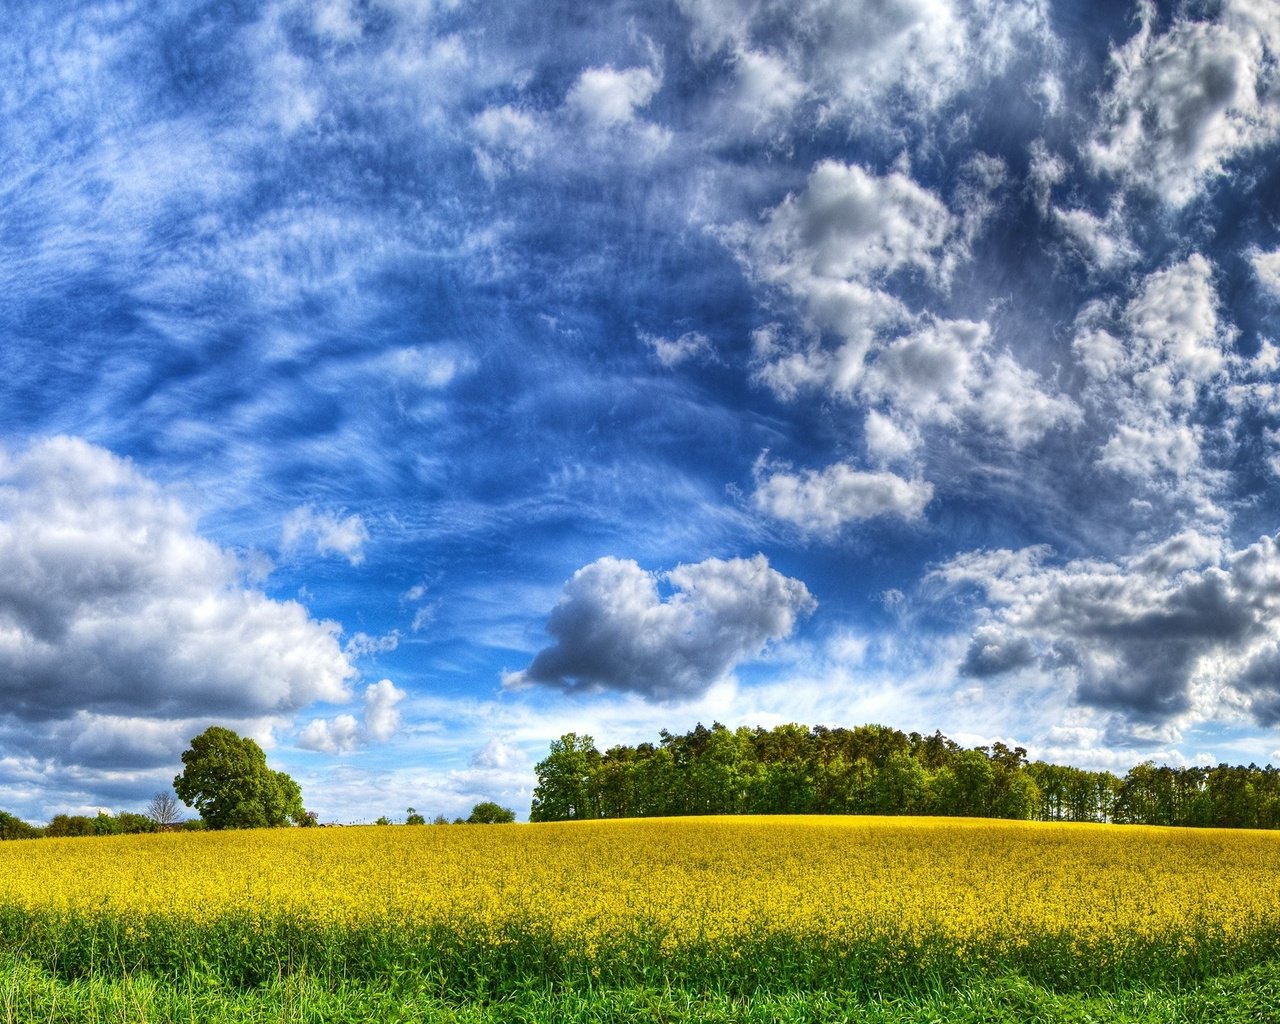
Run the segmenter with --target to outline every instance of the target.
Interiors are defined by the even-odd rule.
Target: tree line
[[[157,792],[143,813],[124,811],[114,815],[101,811],[95,816],[58,814],[44,827],[30,824],[0,809],[0,840],[131,834],[177,829],[232,829],[318,825],[316,814],[304,809],[300,787],[288,774],[268,768],[264,751],[254,740],[219,726],[211,726],[193,740],[182,756],[183,770],[173,781],[173,792]],[[514,812],[489,800],[475,804],[468,819],[456,818],[455,824],[502,824],[514,822]],[[199,813],[198,819],[184,820],[179,799]],[[410,806],[406,824],[425,824],[425,818]],[[449,824],[441,815],[433,823]],[[376,824],[391,824],[384,816]]]
[[[786,724],[771,729],[742,727],[732,731],[718,722],[678,735],[662,729],[659,742],[611,746],[601,754],[591,737],[570,732],[551,744],[549,755],[536,766],[537,781],[530,812],[530,821],[722,814],[835,814],[932,815],[1211,827],[1280,828],[1280,769],[1259,766],[1171,767],[1144,761],[1123,776],[1027,759],[1027,750],[1002,743],[966,748],[937,732],[929,736],[874,724],[851,728]]]

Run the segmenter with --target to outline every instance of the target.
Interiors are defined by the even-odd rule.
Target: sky
[[[527,816],[536,764],[561,733],[590,734],[602,750],[704,725],[869,724],[1027,747],[1031,757],[1122,772],[1136,763],[1280,763],[1280,11],[1270,0],[1165,4],[1055,0],[509,0],[264,0],[260,3],[30,0],[0,36],[0,807],[27,818],[139,808],[172,781],[189,740],[212,723],[255,737],[324,821],[460,813],[493,799]]]

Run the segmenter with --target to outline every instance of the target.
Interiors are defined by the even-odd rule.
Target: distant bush
[[[503,807],[492,801],[485,801],[476,804],[466,822],[468,824],[498,824],[513,823],[516,817],[513,810]]]
[[[0,811],[0,840],[23,839],[37,838],[44,834],[42,830],[9,813]]]

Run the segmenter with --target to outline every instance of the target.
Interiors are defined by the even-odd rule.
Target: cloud
[[[894,0],[873,4],[852,4],[823,0],[782,3],[769,0],[680,0],[680,6],[693,23],[695,44],[712,51],[727,51],[735,56],[743,91],[760,71],[748,58],[763,55],[769,60],[768,78],[789,83],[788,98],[804,93],[817,98],[821,116],[856,119],[863,128],[886,121],[888,109],[909,117],[934,112],[962,91],[999,72],[1044,33],[1044,11],[1039,3],[969,2],[965,0]]]
[[[1138,260],[1140,254],[1131,239],[1123,201],[1116,200],[1102,218],[1086,210],[1053,208],[1052,215],[1057,226],[1081,259],[1092,268],[1102,271],[1109,271],[1128,266]]]
[[[867,329],[904,317],[906,308],[883,287],[889,275],[913,271],[936,280],[943,266],[943,247],[956,224],[941,199],[898,170],[879,177],[858,166],[824,159],[811,170],[804,191],[787,196],[758,227],[741,225],[726,234],[753,275],[763,284],[781,288],[799,300],[815,325],[846,337],[852,343],[868,343]]]
[[[304,749],[333,754],[350,753],[364,745],[373,742],[384,743],[391,739],[401,728],[401,716],[397,706],[407,694],[387,679],[366,686],[364,693],[363,726],[351,713],[343,713],[327,719],[317,718],[310,721],[298,734],[297,745]]]
[[[1222,518],[1212,497],[1222,482],[1206,461],[1206,429],[1213,430],[1215,397],[1225,394],[1237,368],[1231,347],[1237,331],[1220,317],[1213,266],[1199,253],[1141,278],[1133,296],[1118,313],[1108,304],[1090,303],[1078,316],[1074,352],[1090,378],[1085,397],[1094,410],[1106,411],[1107,436],[1097,450],[1095,464],[1147,488],[1193,506],[1204,516]]]
[[[1052,680],[1067,685],[1076,704],[1118,715],[1113,725],[1187,723],[1245,715],[1268,727],[1280,720],[1280,539],[1267,536],[1240,550],[1228,551],[1217,536],[1188,530],[1118,559],[1080,559],[1053,566],[1045,549],[973,553],[952,559],[933,574],[950,586],[974,585],[987,597],[986,622],[975,630],[960,668],[969,675],[984,678],[1034,667]]]
[[[200,536],[190,513],[126,461],[77,439],[60,437],[37,442],[23,452],[0,454],[0,695],[5,717],[25,723],[29,734],[11,734],[9,744],[64,760],[76,757],[75,747],[47,747],[76,722],[82,752],[116,749],[150,757],[194,721],[286,718],[314,701],[345,701],[355,670],[339,645],[337,623],[314,621],[297,602],[273,600],[243,583],[248,568],[231,553]]]
[[[566,107],[576,112],[589,123],[599,128],[608,128],[628,124],[634,120],[636,111],[647,106],[662,84],[661,75],[649,68],[639,67],[617,70],[611,67],[597,67],[584,70],[569,90],[565,99]]]
[[[291,511],[283,520],[281,546],[286,551],[295,550],[309,540],[317,554],[336,554],[344,556],[353,567],[364,561],[363,545],[369,540],[369,532],[362,518],[354,514],[339,518],[339,514],[331,512],[319,512],[310,506],[300,506]]]
[[[405,692],[399,689],[387,678],[368,686],[364,693],[365,707],[364,716],[366,736],[381,743],[389,740],[400,727],[401,720],[397,705],[406,696]]]
[[[653,352],[658,361],[666,368],[671,368],[693,359],[704,359],[713,358],[714,354],[709,338],[701,332],[686,332],[673,340],[640,331],[639,337]]]
[[[1174,207],[1186,205],[1209,181],[1227,173],[1229,162],[1238,155],[1273,142],[1280,134],[1280,105],[1276,101],[1272,66],[1280,34],[1274,15],[1266,16],[1252,0],[1233,0],[1224,4],[1216,21],[1192,21],[1178,17],[1165,33],[1155,33],[1156,4],[1140,3],[1140,30],[1125,44],[1111,51],[1113,77],[1110,90],[1101,97],[1100,120],[1086,152],[1094,167],[1155,194]]]
[[[757,225],[738,224],[722,233],[758,284],[791,295],[812,327],[842,339],[835,353],[811,338],[798,342],[770,328],[753,335],[757,378],[785,399],[793,399],[801,389],[817,385],[847,398],[853,395],[878,331],[910,320],[910,311],[889,286],[898,276],[915,274],[933,282],[943,278],[946,245],[960,226],[940,198],[898,170],[879,177],[858,166],[825,159],[812,168],[803,191],[789,195]]]
[[[651,700],[669,701],[699,696],[744,660],[758,656],[768,643],[789,637],[799,616],[809,613],[817,605],[803,583],[772,570],[763,554],[749,559],[709,559],[661,573],[645,572],[635,561],[604,557],[577,571],[565,585],[564,593],[548,620],[547,629],[556,642],[538,653],[529,667],[506,678],[510,687],[536,683],[568,690],[603,690],[632,692]],[[658,584],[672,587],[674,592],[663,600]]]
[[[990,327],[984,322],[928,319],[915,331],[897,338],[883,347],[868,370],[860,392],[869,402],[884,401],[899,415],[919,424],[950,424],[965,416],[1020,447],[1036,441],[1056,426],[1079,421],[1079,411],[1069,398],[1044,392],[1037,378],[1005,353],[994,355],[989,351]]]
[[[1280,297],[1280,250],[1268,251],[1252,250],[1249,255],[1257,277],[1266,290],[1274,296]]]
[[[882,516],[894,516],[906,519],[919,519],[933,495],[932,485],[920,479],[906,479],[888,471],[861,471],[840,462],[820,471],[806,470],[796,474],[784,468],[772,468],[763,460],[756,465],[756,489],[752,498],[756,507],[769,516],[794,524],[804,533],[824,538],[834,537],[848,524]]]
[[[524,170],[547,149],[549,131],[535,113],[509,104],[485,108],[473,120],[471,126],[477,144],[473,150],[483,175],[491,180],[516,170]]]
[[[349,753],[358,747],[361,733],[359,723],[353,715],[345,713],[329,719],[313,719],[299,732],[297,744],[304,749],[331,754]]]
[[[820,388],[846,401],[881,407],[879,426],[892,421],[897,436],[890,441],[883,428],[868,441],[898,448],[923,425],[975,424],[1019,448],[1040,440],[1048,431],[1080,422],[1080,411],[1068,397],[1050,392],[1035,374],[992,345],[989,323],[914,312],[896,293],[912,275],[925,285],[944,286],[981,221],[991,214],[990,192],[1003,182],[1003,165],[997,161],[974,159],[961,216],[953,215],[939,197],[898,170],[879,177],[858,166],[823,160],[811,171],[805,189],[771,209],[758,227],[738,226],[725,234],[760,284],[780,288],[799,301],[813,327],[842,339],[834,350],[812,333],[795,338],[770,325],[753,333],[753,377],[784,400],[793,400],[806,390]]]

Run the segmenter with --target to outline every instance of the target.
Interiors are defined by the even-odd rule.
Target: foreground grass
[[[1072,1022],[1095,1024],[1249,1024],[1280,1019],[1280,962],[1214,978],[1189,990],[1137,986],[1106,993],[1058,993],[1015,976],[973,980],[960,988],[873,1000],[840,993],[768,993],[747,997],[674,988],[629,988],[571,992],[531,989],[488,1002],[455,1002],[402,985],[389,989],[373,984],[349,984],[331,988],[299,973],[247,990],[206,981],[162,982],[145,973],[62,980],[19,956],[0,956],[0,1024],[143,1024],[260,1024],[332,1024],[432,1022],[459,1024],[638,1024],[690,1022],[760,1024],[813,1024],[829,1022],[860,1024],[1049,1024]]]

